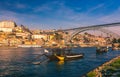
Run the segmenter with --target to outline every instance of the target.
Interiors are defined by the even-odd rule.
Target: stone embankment
[[[112,63],[119,59],[120,59],[120,56],[116,57],[111,60],[107,62],[106,62],[100,66],[91,71],[85,76],[82,77],[89,77],[88,75],[89,74],[93,75],[91,76],[90,77],[102,77],[102,72],[101,72],[105,67],[110,65]]]

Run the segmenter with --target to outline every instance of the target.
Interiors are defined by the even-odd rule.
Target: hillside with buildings
[[[2,47],[6,46],[6,47],[8,46],[17,47],[21,45],[38,45],[47,47],[60,46],[66,46],[66,44],[65,39],[70,36],[70,34],[62,31],[48,30],[31,30],[25,26],[23,25],[18,26],[15,22],[7,20],[8,21],[0,21],[0,46]],[[111,40],[108,38],[107,37],[95,36],[88,33],[83,33],[85,34],[79,34],[72,39],[71,42],[74,45],[83,47],[90,46],[103,45],[103,46],[107,44],[111,44]]]

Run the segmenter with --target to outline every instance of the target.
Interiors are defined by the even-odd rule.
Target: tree
[[[118,41],[119,44],[120,42],[120,38],[116,41]]]
[[[83,34],[88,35],[88,33],[86,32]]]
[[[75,41],[80,41],[80,39],[76,37],[72,39]]]
[[[53,40],[54,38],[54,40],[59,42],[59,41],[63,39],[63,36],[61,34],[55,33],[54,34]]]
[[[119,41],[115,38],[113,38],[112,43],[117,43]]]

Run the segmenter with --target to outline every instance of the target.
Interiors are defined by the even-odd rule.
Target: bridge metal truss
[[[82,32],[90,30],[98,30],[107,34],[111,35],[116,38],[120,38],[120,35],[117,34],[107,29],[103,29],[109,27],[120,26],[120,22],[118,23],[105,24],[101,25],[95,25],[86,27],[82,27],[70,29],[61,30],[65,32],[71,32],[70,36],[66,39],[65,37],[65,41],[70,41],[73,37]]]

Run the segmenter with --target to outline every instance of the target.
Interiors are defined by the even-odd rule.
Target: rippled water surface
[[[106,53],[100,54],[96,54],[95,48],[74,48],[73,51],[76,52],[80,52],[85,54],[84,58],[76,60],[75,60],[64,62],[53,61],[41,64],[42,65],[34,65],[29,62],[35,59],[34,58],[38,55],[42,53],[43,49],[39,48],[10,48],[2,49],[1,47],[0,52],[0,77],[79,77],[91,70],[105,62],[115,57],[120,55],[120,51],[112,51],[111,49]]]

